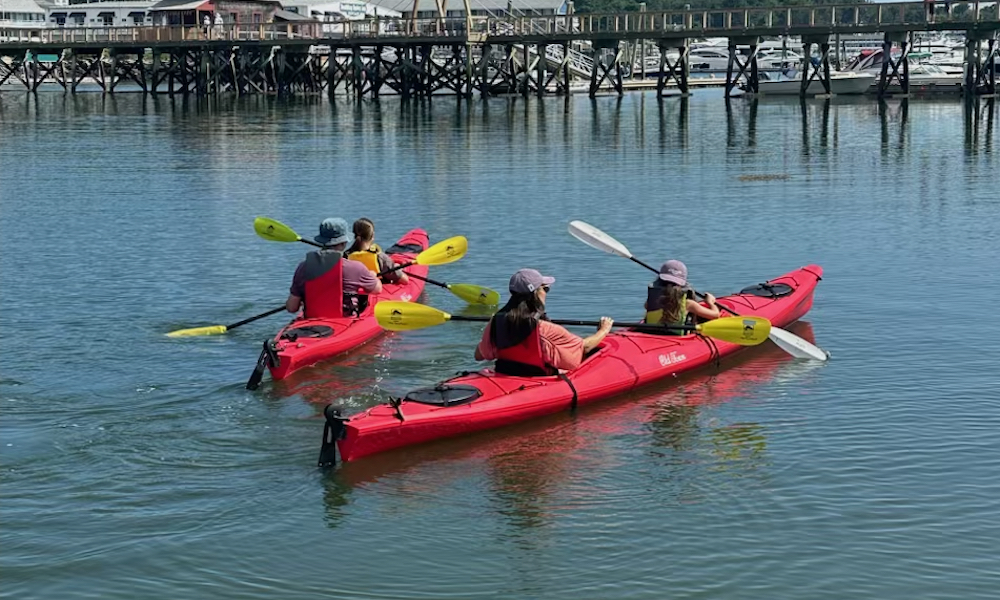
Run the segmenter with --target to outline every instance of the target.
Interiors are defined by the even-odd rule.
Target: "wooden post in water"
[[[152,58],[150,88],[152,93],[155,94],[158,92],[158,88],[162,56],[161,58],[160,48],[155,47],[151,49],[153,53]]]
[[[666,79],[666,73],[665,73],[667,62],[667,46],[665,46],[663,41],[661,40],[658,45],[660,57],[659,62],[659,68],[657,80],[657,97],[661,99],[664,95]]]
[[[360,46],[354,45],[352,48],[352,77],[354,89],[355,99],[360,102],[363,97],[363,66],[361,56],[361,50]]]
[[[523,69],[523,77],[520,83],[521,86],[520,91],[525,98],[529,95],[530,71],[529,43],[525,42],[522,43]]]
[[[538,58],[537,67],[537,97],[542,98],[546,90],[547,60],[547,46],[545,43],[541,43],[536,46]]]
[[[569,42],[562,42],[563,60],[561,64],[562,88],[563,92],[568,98],[571,93],[570,84],[570,47]]]
[[[645,80],[646,76],[646,43],[644,39],[641,39],[636,42],[639,44],[640,78]],[[647,10],[646,2],[641,2],[639,9],[639,17],[641,25],[644,29],[645,23],[645,14]]]
[[[492,56],[492,45],[488,43],[481,46],[481,56],[479,70],[479,76],[480,96],[484,99],[488,97],[490,92],[489,67]]]

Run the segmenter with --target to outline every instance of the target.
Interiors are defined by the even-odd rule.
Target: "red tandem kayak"
[[[374,317],[374,307],[381,300],[417,300],[424,288],[425,282],[411,277],[405,285],[385,284],[381,293],[369,297],[369,305],[359,316],[329,319],[297,319],[285,327],[268,343],[270,356],[267,362],[273,380],[281,380],[297,370],[346,352],[380,335],[383,331]],[[409,263],[421,252],[428,248],[428,236],[423,229],[414,229],[407,233],[391,247],[384,249],[397,264]],[[407,268],[407,272],[426,277],[428,270],[427,265],[414,265]]]
[[[611,333],[579,368],[565,374],[565,379],[557,376],[525,377],[502,375],[487,369],[449,379],[432,388],[414,390],[401,399],[374,407],[350,417],[342,417],[333,406],[327,407],[320,467],[335,463],[334,441],[342,460],[347,461],[405,446],[504,426],[570,409],[576,406],[626,392],[643,385],[701,367],[740,350],[742,346],[696,335],[670,336],[624,330]],[[812,306],[814,290],[822,274],[822,267],[810,265],[716,301],[742,314],[768,318],[775,327],[784,327],[805,315]]]

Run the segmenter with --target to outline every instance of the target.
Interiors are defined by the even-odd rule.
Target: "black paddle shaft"
[[[655,324],[641,323],[621,323],[615,322],[612,327],[652,329],[661,330],[666,329],[684,331],[694,331],[698,329],[694,326],[668,326]],[[558,319],[548,320],[554,324],[565,326],[591,326],[596,327],[600,325],[600,321]],[[489,322],[493,317],[479,316],[470,316],[452,315],[449,320],[456,321],[483,322]]]
[[[407,274],[409,277],[413,277],[419,280],[422,280],[426,282],[443,288],[448,289],[448,284],[441,282],[425,277],[414,274],[408,272]]]
[[[233,329],[257,320],[277,313],[285,310],[286,307],[282,306],[263,313],[237,322],[226,326],[227,331]]]

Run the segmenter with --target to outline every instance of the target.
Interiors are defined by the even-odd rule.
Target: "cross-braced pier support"
[[[800,97],[805,97],[809,95],[809,88],[813,81],[817,81],[822,85],[823,91],[815,96],[819,97],[828,97],[832,95],[830,79],[830,62],[829,58],[830,48],[828,36],[821,35],[819,36],[804,36],[803,41],[803,51],[802,72],[800,90]],[[812,45],[819,46],[820,56],[818,63],[814,65],[812,61]]]
[[[968,95],[977,94],[996,97],[997,93],[998,64],[1000,64],[1000,44],[997,39],[998,33],[995,29],[986,33],[976,32],[968,32],[967,36],[965,53],[966,65],[964,85],[964,92]]]
[[[657,84],[657,97],[664,97],[667,83],[672,80],[677,84],[680,96],[685,97],[690,95],[688,80],[689,72],[688,39],[679,40],[660,40],[658,45],[660,53],[660,65]],[[678,58],[672,63],[666,53],[672,46],[678,50]]]
[[[883,42],[883,60],[880,73],[878,87],[878,97],[885,97],[888,93],[888,89],[894,81],[898,82],[901,90],[901,97],[909,96],[909,64],[907,55],[912,43],[912,34],[904,32],[902,33],[886,33]],[[892,57],[892,48],[894,43],[899,45],[900,51],[897,59]]]
[[[747,94],[757,94],[759,81],[757,60],[759,37],[753,36],[751,37],[730,37],[728,45],[728,58],[725,89],[725,97],[730,97],[733,89],[737,87],[741,79],[745,79],[744,87]],[[746,45],[750,47],[750,51],[745,60],[740,57],[738,50],[738,45]],[[734,66],[737,68],[734,73]]]
[[[623,95],[623,72],[622,63],[623,53],[620,42],[615,40],[594,41],[594,57],[589,90],[589,96],[593,99],[605,81],[609,81],[619,96]]]

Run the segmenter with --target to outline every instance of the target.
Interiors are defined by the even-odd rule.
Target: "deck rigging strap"
[[[557,372],[557,377],[564,381],[568,385],[571,390],[573,394],[570,407],[571,411],[575,411],[577,407],[578,403],[578,395],[577,391],[575,387],[569,378],[561,371]]]

